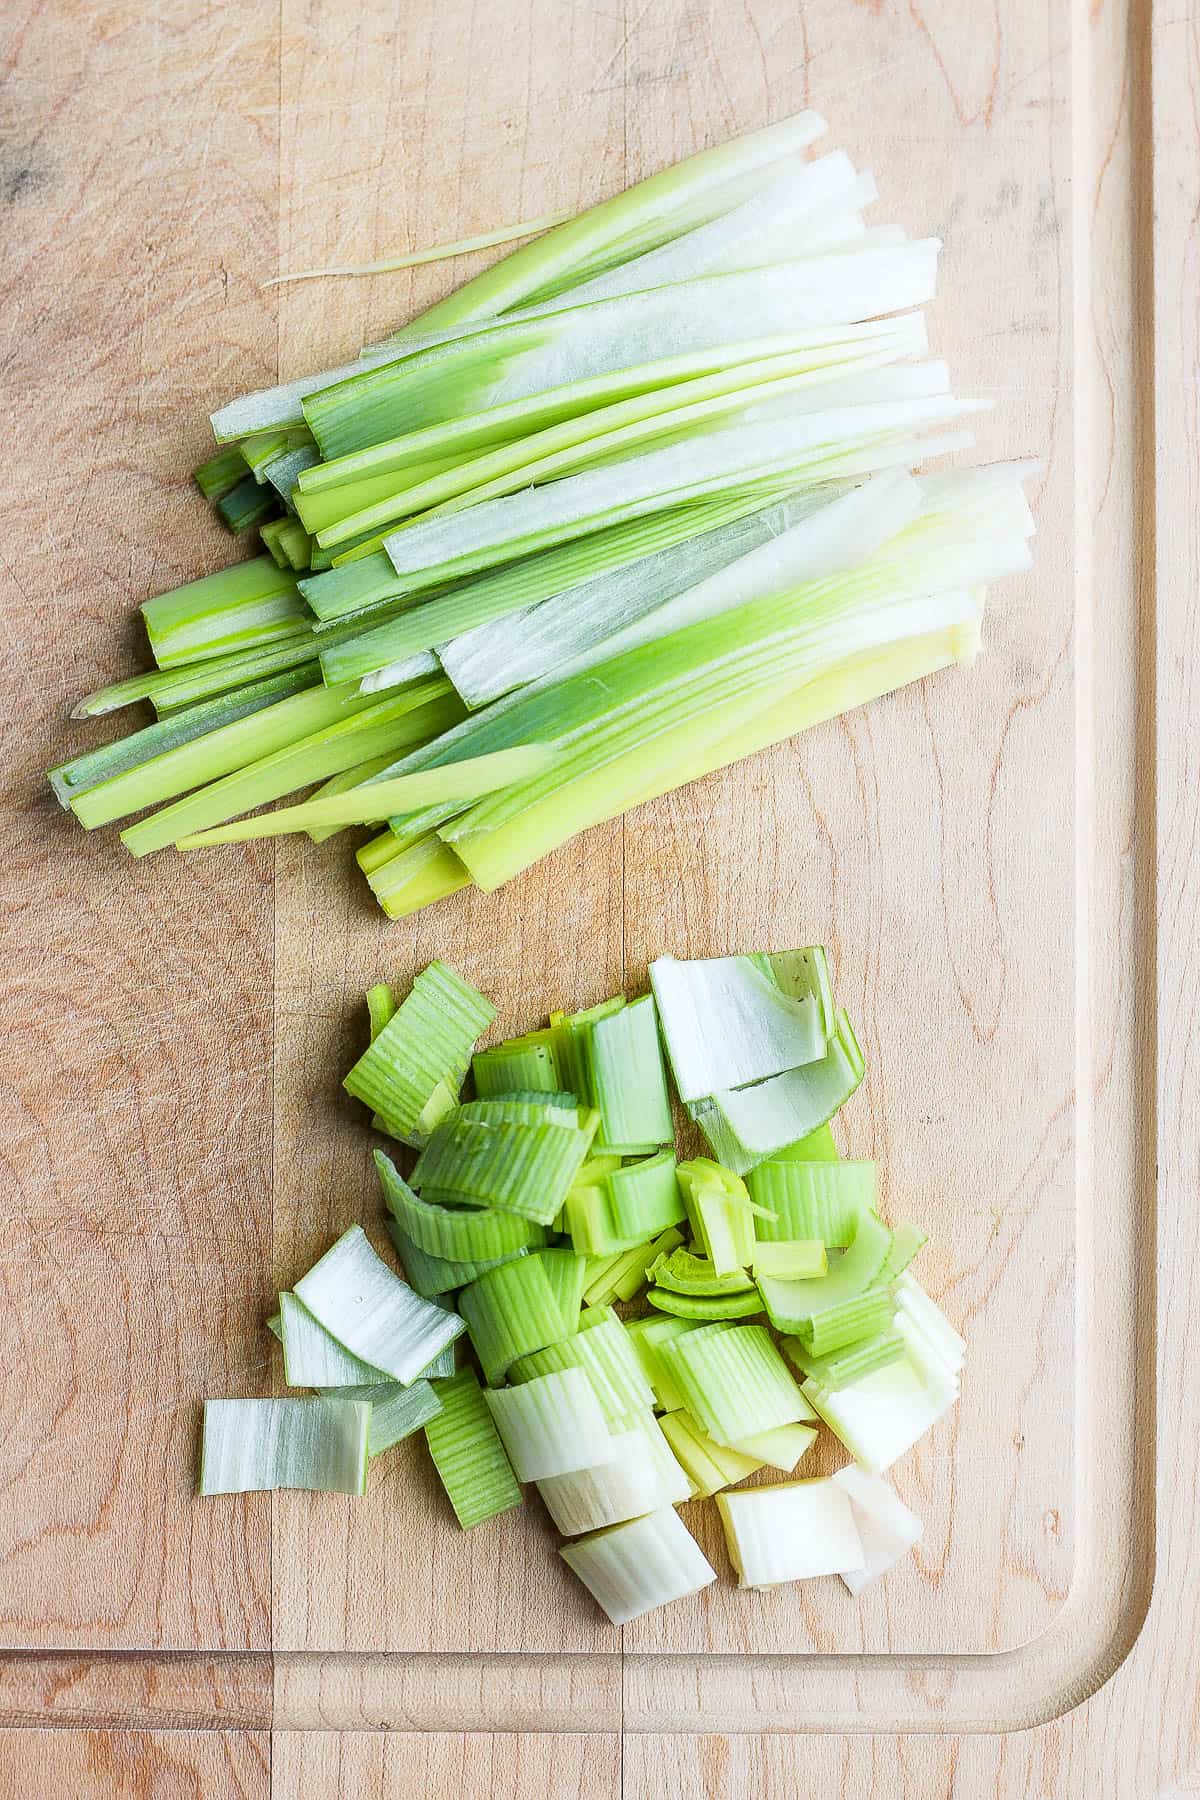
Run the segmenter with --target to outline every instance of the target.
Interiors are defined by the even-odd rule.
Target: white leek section
[[[199,1486],[201,1495],[292,1489],[360,1494],[365,1491],[371,1406],[356,1401],[316,1399],[248,1399],[208,1400],[205,1405]]]
[[[740,1440],[731,1447],[738,1452],[786,1473],[791,1473],[816,1440],[817,1432],[813,1427],[798,1423],[777,1427]]]
[[[396,361],[411,353],[409,347],[390,344],[370,348],[352,361],[241,396],[215,411],[209,418],[214,437],[219,444],[233,442],[264,430],[300,427],[305,423],[301,402],[305,396],[370,369]]]
[[[863,1562],[860,1568],[841,1571],[843,1581],[852,1594],[856,1595],[898,1562],[923,1535],[923,1524],[919,1517],[902,1502],[889,1483],[854,1464],[837,1472],[831,1479],[849,1498],[863,1550]]]
[[[280,1338],[282,1343],[286,1383],[292,1387],[335,1388],[361,1386],[378,1382],[383,1378],[380,1370],[354,1355],[326,1331],[294,1294],[285,1292],[279,1295]]]
[[[830,1479],[815,1480],[717,1494],[717,1500],[730,1556],[742,1588],[757,1588],[862,1568],[864,1555],[848,1495]]]
[[[928,1352],[940,1361],[949,1377],[957,1378],[965,1361],[966,1341],[909,1270],[897,1279],[894,1290],[896,1300],[898,1322],[910,1328],[909,1342],[915,1341],[911,1334],[918,1334],[928,1347]]]
[[[557,1528],[566,1536],[574,1536],[638,1517],[689,1499],[692,1491],[689,1480],[671,1452],[654,1421],[652,1433],[645,1424],[614,1434],[609,1441],[609,1460],[596,1466],[540,1480],[537,1487]]]
[[[463,1319],[421,1298],[382,1261],[370,1244],[360,1226],[351,1226],[295,1287],[295,1295],[325,1329],[356,1356],[397,1381],[413,1382],[445,1347],[461,1334],[466,1327]]]
[[[835,1392],[823,1388],[811,1377],[803,1383],[802,1391],[831,1430],[865,1469],[878,1475],[888,1469],[952,1408],[958,1397],[957,1382],[941,1369],[919,1368],[910,1354]]]
[[[649,975],[669,1058],[680,1098],[686,1103],[809,1063],[826,1055],[826,1043],[821,1006],[816,999],[798,1000],[782,992],[749,958],[740,956],[682,961],[667,956],[650,964]]]
[[[585,1372],[575,1367],[535,1378],[515,1388],[483,1390],[497,1430],[519,1481],[536,1481],[595,1466],[606,1461],[611,1440],[605,1417]]]
[[[614,1624],[621,1625],[649,1611],[696,1592],[715,1581],[717,1576],[677,1513],[668,1507],[562,1546],[560,1554]]]

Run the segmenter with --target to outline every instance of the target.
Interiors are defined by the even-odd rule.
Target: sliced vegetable
[[[741,1440],[734,1448],[741,1453],[787,1473],[791,1472],[816,1440],[817,1432],[813,1427],[801,1423],[776,1427]]]
[[[425,1427],[426,1442],[439,1476],[461,1528],[465,1530],[521,1504],[522,1495],[473,1370],[463,1369],[447,1380],[439,1381],[435,1391],[443,1409]]]
[[[883,1473],[950,1409],[957,1399],[957,1383],[942,1372],[920,1371],[909,1354],[842,1388],[830,1390],[811,1377],[803,1383],[803,1394],[824,1421],[862,1466],[872,1473]]]
[[[586,1157],[595,1129],[595,1114],[586,1128],[553,1124],[491,1123],[464,1117],[459,1110],[434,1127],[413,1172],[414,1183],[517,1214],[547,1226],[557,1217],[575,1176]]]
[[[612,1440],[602,1411],[586,1374],[578,1366],[538,1376],[517,1387],[485,1390],[484,1397],[518,1479],[530,1482],[591,1467],[605,1460]]]
[[[616,1300],[631,1301],[646,1285],[649,1268],[657,1256],[669,1252],[682,1242],[682,1235],[672,1226],[650,1243],[636,1246],[615,1256],[602,1271],[592,1272],[589,1276],[584,1296],[589,1306],[605,1306]]]
[[[693,1486],[665,1443],[657,1454],[651,1447],[646,1428],[640,1425],[615,1434],[609,1439],[610,1459],[602,1464],[537,1481],[538,1490],[556,1527],[566,1536],[575,1536],[677,1504],[691,1496]]]
[[[285,1379],[289,1386],[338,1389],[375,1383],[385,1378],[380,1369],[354,1355],[329,1333],[292,1293],[284,1292],[279,1295],[280,1334],[283,1351]]]
[[[722,1089],[740,1087],[821,1059],[826,1053],[826,1010],[821,997],[811,991],[799,996],[779,983],[770,958],[738,956],[685,962],[666,956],[650,964],[650,978],[677,1089],[684,1102],[705,1098]],[[820,980],[828,986],[822,950],[791,953],[820,963]]]
[[[679,1247],[665,1257],[657,1260],[650,1273],[655,1285],[678,1293],[709,1296],[743,1293],[753,1290],[754,1282],[741,1268],[726,1275],[718,1275],[709,1259]]]
[[[514,1090],[559,1092],[564,1085],[556,1051],[556,1035],[550,1028],[508,1040],[474,1054],[472,1066],[477,1094],[483,1097],[503,1094]]]
[[[716,1574],[673,1508],[662,1508],[638,1519],[606,1528],[561,1547],[560,1555],[586,1587],[613,1624],[622,1625],[657,1607],[699,1591],[716,1579]]]
[[[748,1266],[753,1258],[755,1225],[753,1210],[745,1184],[728,1169],[708,1159],[699,1158],[678,1166],[677,1175],[693,1230],[717,1275],[733,1274]]]
[[[646,1294],[650,1304],[658,1310],[682,1318],[700,1321],[716,1321],[751,1317],[764,1311],[760,1295],[752,1289],[749,1293],[738,1292],[719,1295],[684,1294],[654,1285]]]
[[[605,1168],[598,1157],[582,1165],[565,1199],[565,1223],[576,1249],[590,1257],[634,1249],[684,1219],[685,1209],[676,1176],[674,1151],[668,1150],[622,1167]]]
[[[343,1087],[384,1119],[390,1131],[405,1142],[423,1143],[438,1121],[452,1108],[476,1038],[495,1018],[495,1007],[443,962],[435,962],[415,978],[411,992],[387,1026],[343,1079]],[[409,1233],[426,1248],[441,1253],[435,1244],[425,1244],[415,1231]],[[497,1254],[500,1248],[517,1247],[511,1243],[482,1254]]]
[[[625,1155],[649,1154],[673,1139],[673,1124],[653,998],[648,995],[629,1004],[608,1002],[565,1019],[560,1028],[560,1059],[579,1097],[600,1114],[596,1148]]]
[[[295,1295],[311,1315],[341,1344],[366,1363],[401,1382],[411,1382],[425,1370],[442,1349],[464,1330],[463,1320],[422,1299],[383,1263],[371,1246],[360,1226],[352,1226],[295,1286]]]
[[[683,1399],[686,1408],[712,1437],[729,1446],[774,1427],[810,1419],[813,1413],[764,1326],[701,1329],[654,1345],[658,1356]]]
[[[388,1218],[386,1225],[403,1267],[404,1275],[416,1292],[427,1298],[434,1298],[465,1286],[489,1271],[526,1255],[525,1245],[496,1257],[477,1259],[452,1259],[430,1254],[417,1245],[395,1218]]]
[[[861,1567],[841,1571],[843,1581],[852,1594],[856,1595],[898,1562],[923,1535],[923,1522],[899,1497],[887,1482],[852,1464],[836,1473],[831,1479],[848,1497],[863,1551]]]
[[[821,1060],[788,1071],[754,1085],[715,1093],[694,1115],[719,1158],[741,1175],[777,1150],[815,1130],[843,1106],[861,1082],[866,1065],[846,1013],[838,1011],[835,1034],[829,1041],[827,1053]]]
[[[503,1379],[512,1362],[574,1333],[578,1329],[579,1297],[564,1292],[557,1263],[559,1253],[544,1250],[502,1265],[481,1276],[460,1292],[459,1308],[489,1384]]]
[[[323,1391],[333,1397],[365,1403],[371,1408],[368,1439],[368,1455],[373,1457],[414,1434],[442,1411],[442,1403],[429,1379],[420,1379],[410,1385],[389,1381]]]
[[[864,1554],[848,1495],[830,1479],[817,1479],[717,1495],[717,1501],[730,1557],[743,1588],[763,1587],[861,1568]]]
[[[876,1165],[868,1161],[815,1161],[795,1159],[785,1152],[759,1163],[746,1177],[750,1196],[774,1217],[758,1217],[755,1234],[766,1243],[813,1238],[832,1248],[851,1244],[860,1218],[875,1209],[877,1192]]]
[[[752,1264],[755,1278],[767,1277],[779,1280],[810,1279],[825,1275],[829,1269],[824,1241],[811,1238],[755,1243]]]
[[[761,1275],[757,1281],[771,1321],[779,1330],[799,1333],[810,1340],[817,1320],[828,1312],[842,1312],[847,1304],[858,1300],[879,1281],[891,1246],[891,1233],[876,1214],[868,1211],[859,1217],[851,1246],[838,1257],[826,1275],[812,1280],[782,1281]],[[817,1354],[840,1345],[827,1339],[823,1345],[810,1344]],[[880,1288],[887,1322],[892,1308],[886,1289]]]
[[[514,1214],[488,1209],[440,1206],[427,1196],[416,1196],[399,1175],[389,1158],[377,1150],[374,1155],[389,1212],[408,1238],[428,1255],[452,1260],[500,1262],[524,1247],[539,1246],[545,1239],[544,1229]]]
[[[669,1316],[653,1315],[626,1323],[625,1330],[643,1371],[654,1392],[657,1410],[676,1411],[683,1408],[683,1398],[657,1352],[659,1345],[700,1327],[698,1323]]]
[[[276,1399],[206,1400],[198,1491],[202,1495],[295,1489],[353,1494],[365,1493],[371,1407],[360,1402],[342,1399],[315,1398],[298,1400]]]
[[[577,1333],[515,1360],[508,1370],[508,1381],[519,1385],[538,1376],[572,1367],[582,1368],[611,1429],[636,1410],[653,1407],[655,1396],[624,1327],[611,1307],[586,1309],[580,1318]]]

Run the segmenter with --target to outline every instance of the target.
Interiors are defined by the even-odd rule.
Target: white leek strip
[[[758,1588],[861,1568],[864,1555],[848,1495],[829,1478],[717,1494],[717,1501],[731,1561],[738,1573],[740,1588]]]
[[[674,1505],[691,1498],[691,1484],[663,1439],[661,1453],[655,1454],[649,1446],[647,1431],[640,1425],[611,1436],[609,1462],[538,1481],[538,1490],[556,1527],[566,1536],[575,1536],[650,1513],[660,1508]]]
[[[661,1426],[665,1438],[691,1482],[698,1497],[710,1497],[721,1489],[750,1476],[761,1468],[763,1459],[720,1444],[707,1433],[685,1409],[676,1409],[664,1415]]]
[[[402,345],[389,344],[370,348],[352,361],[239,397],[210,415],[211,428],[217,444],[233,442],[256,432],[273,428],[303,427],[305,422],[301,401],[308,394],[385,363],[395,362],[410,352]]]
[[[817,1431],[811,1426],[797,1423],[768,1430],[740,1440],[732,1448],[744,1455],[790,1474],[817,1439]]]
[[[869,1473],[883,1473],[949,1411],[958,1397],[955,1384],[922,1373],[908,1356],[877,1370],[839,1392],[826,1390],[810,1378],[803,1383],[803,1393],[832,1431]]]
[[[292,1293],[284,1292],[279,1295],[280,1333],[283,1351],[285,1379],[289,1386],[334,1389],[368,1384],[382,1380],[382,1371],[354,1355],[333,1338]]]
[[[898,1317],[920,1332],[940,1358],[950,1376],[957,1377],[965,1360],[966,1342],[912,1274],[906,1270],[896,1281],[894,1288]]]
[[[646,1612],[696,1592],[716,1580],[716,1574],[675,1510],[666,1507],[633,1521],[616,1525],[562,1547],[559,1553],[615,1625],[623,1625]]]
[[[833,1474],[832,1480],[849,1498],[863,1553],[862,1565],[857,1568],[841,1571],[842,1579],[851,1593],[856,1595],[898,1562],[923,1535],[923,1522],[899,1497],[886,1481],[853,1464]]]
[[[696,1103],[695,1116],[718,1158],[741,1175],[774,1151],[800,1140],[831,1118],[857,1088],[865,1071],[862,1055],[847,1015],[838,1013],[837,1034],[829,1040],[825,1057],[804,1066],[792,1068],[754,1085],[715,1092],[709,1101]]]
[[[514,223],[448,243],[383,258],[368,263],[340,265],[297,271],[272,278],[261,284],[264,289],[293,282],[332,277],[355,277],[392,272],[458,257],[518,240],[537,236],[573,217],[570,212],[557,212]]]
[[[598,1465],[609,1455],[610,1436],[606,1420],[586,1373],[574,1367],[537,1377],[515,1388],[484,1390],[484,1396],[518,1480],[531,1482]]]
[[[363,1402],[371,1407],[368,1448],[369,1457],[373,1457],[415,1433],[442,1411],[442,1403],[429,1379],[420,1379],[411,1385],[389,1381],[319,1390],[330,1397]]]
[[[827,1053],[822,1006],[815,997],[799,1000],[787,994],[747,956],[680,961],[668,956],[651,963],[648,973],[679,1097],[687,1102],[817,1060]]]
[[[176,844],[178,850],[191,850],[224,843],[245,842],[319,828],[373,822],[393,814],[448,802],[468,801],[543,771],[555,761],[556,751],[550,746],[526,745],[365,786],[181,837]]]
[[[351,1226],[295,1287],[296,1296],[325,1329],[356,1356],[400,1382],[410,1383],[466,1328],[462,1319],[421,1298],[387,1267],[371,1246],[360,1226]]]
[[[296,1489],[361,1495],[365,1491],[371,1406],[341,1399],[312,1398],[299,1400],[275,1399],[210,1400],[206,1401],[198,1492],[203,1495]]]

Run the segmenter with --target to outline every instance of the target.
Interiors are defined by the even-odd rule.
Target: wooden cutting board
[[[1199,1585],[1190,1527],[1197,1405],[1183,1340],[1195,1289],[1190,954],[1197,894],[1190,674],[1194,657],[1197,23],[1185,4],[1110,4],[726,0],[313,3],[11,0],[0,26],[0,390],[8,653],[5,970],[11,1067],[0,1130],[11,1178],[0,1273],[0,1643],[0,1793],[216,1795],[719,1796],[1121,1796],[1200,1792],[1191,1643]],[[459,896],[400,926],[378,915],[338,841],[130,864],[111,834],[85,839],[43,794],[44,766],[103,733],[63,725],[73,697],[137,663],[136,603],[231,556],[186,479],[221,399],[352,355],[477,265],[264,289],[277,271],[366,258],[589,202],[698,147],[809,104],[881,189],[876,215],[947,242],[930,335],[962,392],[993,396],[978,455],[1039,456],[1037,572],[995,592],[983,658],[592,832],[495,896]],[[200,1399],[279,1388],[263,1321],[273,1300],[351,1220],[380,1224],[364,1123],[337,1085],[362,1036],[361,990],[443,955],[498,1000],[505,1034],[643,982],[650,957],[824,941],[869,1057],[869,1081],[846,1115],[848,1150],[880,1159],[888,1208],[930,1229],[923,1276],[971,1342],[963,1406],[895,1471],[927,1525],[919,1554],[856,1604],[832,1581],[755,1597],[734,1590],[710,1508],[688,1516],[724,1578],[701,1598],[615,1632],[564,1574],[537,1509],[456,1535],[417,1443],[380,1459],[365,1503],[292,1495],[197,1503],[192,1492]],[[1155,1115],[1168,1253],[1154,1305]],[[1158,1599],[1149,1607],[1156,1472],[1160,1485]],[[1154,1449],[1156,1320],[1164,1438]],[[1156,888],[1154,732],[1160,726]]]

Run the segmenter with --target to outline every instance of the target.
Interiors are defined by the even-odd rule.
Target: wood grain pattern
[[[438,1733],[413,1736],[400,1731],[365,1737],[323,1732],[275,1734],[272,1766],[272,1800],[305,1800],[316,1794],[323,1800],[507,1800],[621,1800],[621,1753],[619,1737],[609,1736]]]
[[[220,1731],[168,1734],[129,1730],[68,1730],[49,1734],[0,1731],[0,1800],[27,1800],[31,1792],[50,1800],[271,1800],[270,1735],[264,1732]]]

